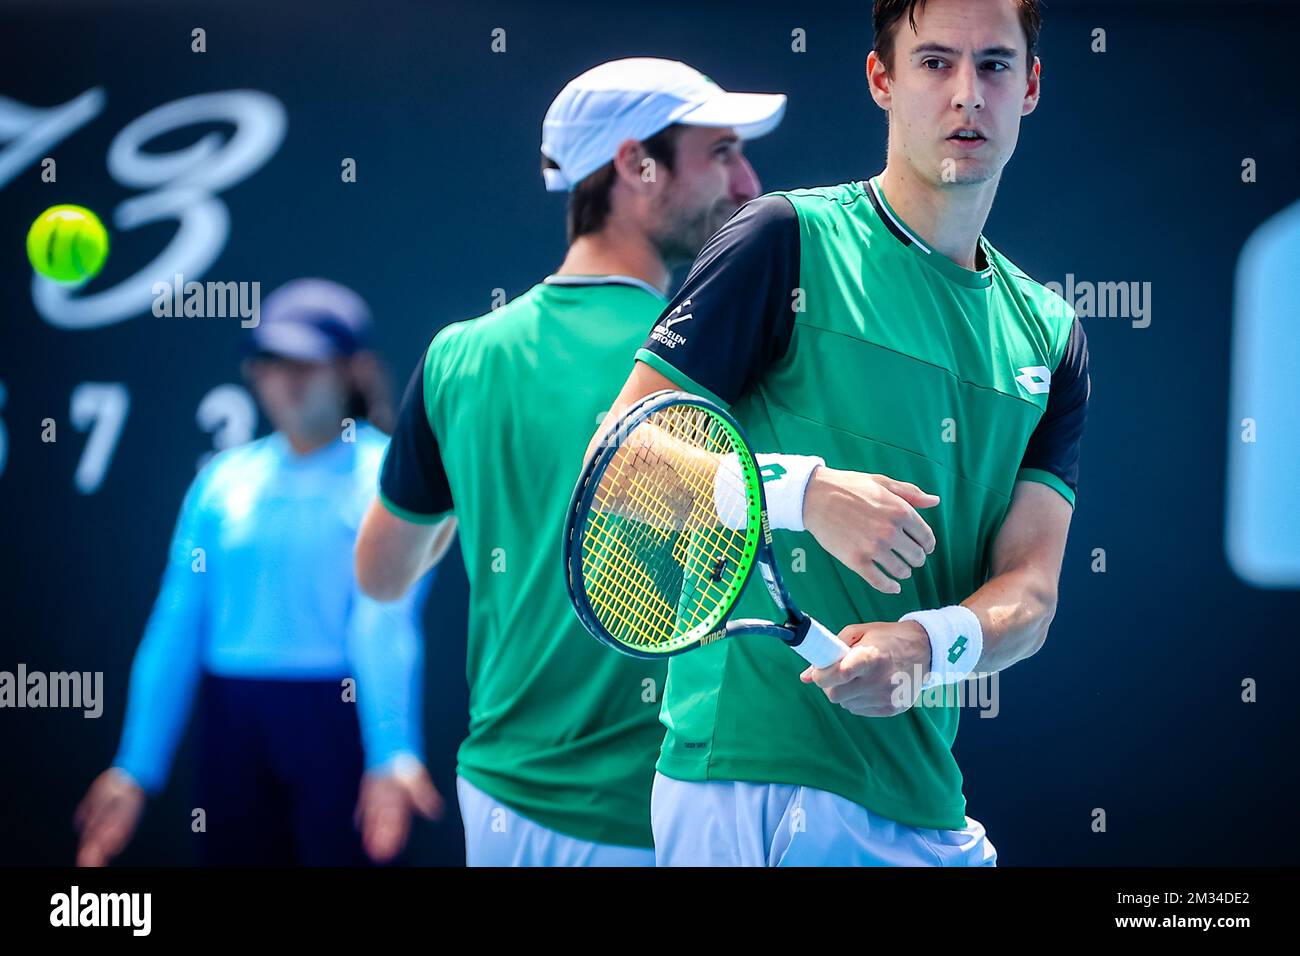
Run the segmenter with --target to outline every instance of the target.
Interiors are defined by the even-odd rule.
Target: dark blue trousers
[[[355,704],[342,701],[341,680],[252,680],[206,676],[201,690],[198,727],[198,806],[206,810],[206,833],[195,834],[202,844],[201,859],[205,865],[363,865],[367,862],[353,817],[365,762]]]

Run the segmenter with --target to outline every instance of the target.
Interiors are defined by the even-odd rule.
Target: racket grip
[[[848,652],[848,647],[836,635],[812,618],[808,618],[806,631],[800,643],[791,646],[807,661],[817,667],[828,667],[838,662]]]

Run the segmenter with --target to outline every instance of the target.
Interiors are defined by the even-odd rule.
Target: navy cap
[[[350,356],[366,346],[370,321],[369,307],[359,295],[346,287],[326,279],[306,278],[289,281],[272,292],[261,306],[259,323],[252,330],[251,352],[310,362],[324,362]]]

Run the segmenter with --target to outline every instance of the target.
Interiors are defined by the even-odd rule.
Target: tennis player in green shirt
[[[1079,447],[1090,391],[1085,335],[1069,307],[998,252],[981,233],[1021,126],[1040,98],[1036,0],[877,0],[867,76],[871,96],[890,119],[886,167],[869,181],[766,195],[748,204],[711,239],[641,350],[615,410],[661,388],[683,388],[731,407],[755,448],[782,460],[765,485],[771,514],[795,515],[774,532],[774,549],[794,601],[852,646],[840,664],[815,670],[777,640],[725,641],[672,659],[662,718],[666,730],[652,800],[653,831],[660,865],[993,865],[997,854],[980,824],[966,815],[961,773],[952,753],[961,702],[945,692],[972,673],[997,673],[1041,649],[1057,606],[1057,587],[1078,479]],[[845,471],[884,473],[938,494],[939,504],[925,513],[937,543],[926,560],[924,541],[899,537],[886,555],[872,554],[852,521],[872,483]],[[764,618],[771,610],[760,586],[751,586],[735,616]]]
[[[468,639],[469,733],[458,752],[458,788],[469,865],[653,865],[649,802],[655,756],[663,733],[657,718],[665,675],[663,665],[620,658],[592,641],[571,611],[557,556],[569,492],[578,476],[584,446],[630,371],[633,353],[663,310],[672,267],[688,264],[714,232],[760,189],[742,144],[777,127],[784,113],[784,95],[728,93],[689,66],[674,61],[637,57],[603,64],[573,79],[556,98],[543,122],[543,173],[549,190],[568,191],[570,248],[558,271],[492,314],[446,326],[433,338],[411,379],[382,471],[379,499],[367,514],[357,545],[357,579],[372,596],[388,600],[404,592],[427,566],[438,529],[456,520],[470,587]]]

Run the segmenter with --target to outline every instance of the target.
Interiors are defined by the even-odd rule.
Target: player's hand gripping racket
[[[606,433],[575,487],[566,523],[564,547],[570,598],[583,624],[598,640],[624,653],[648,659],[668,656],[741,634],[764,634],[780,638],[816,667],[830,666],[844,656],[848,648],[835,635],[794,606],[774,561],[761,477],[755,458],[735,420],[709,400],[678,391],[659,391],[634,404]],[[756,562],[783,620],[729,619]]]

